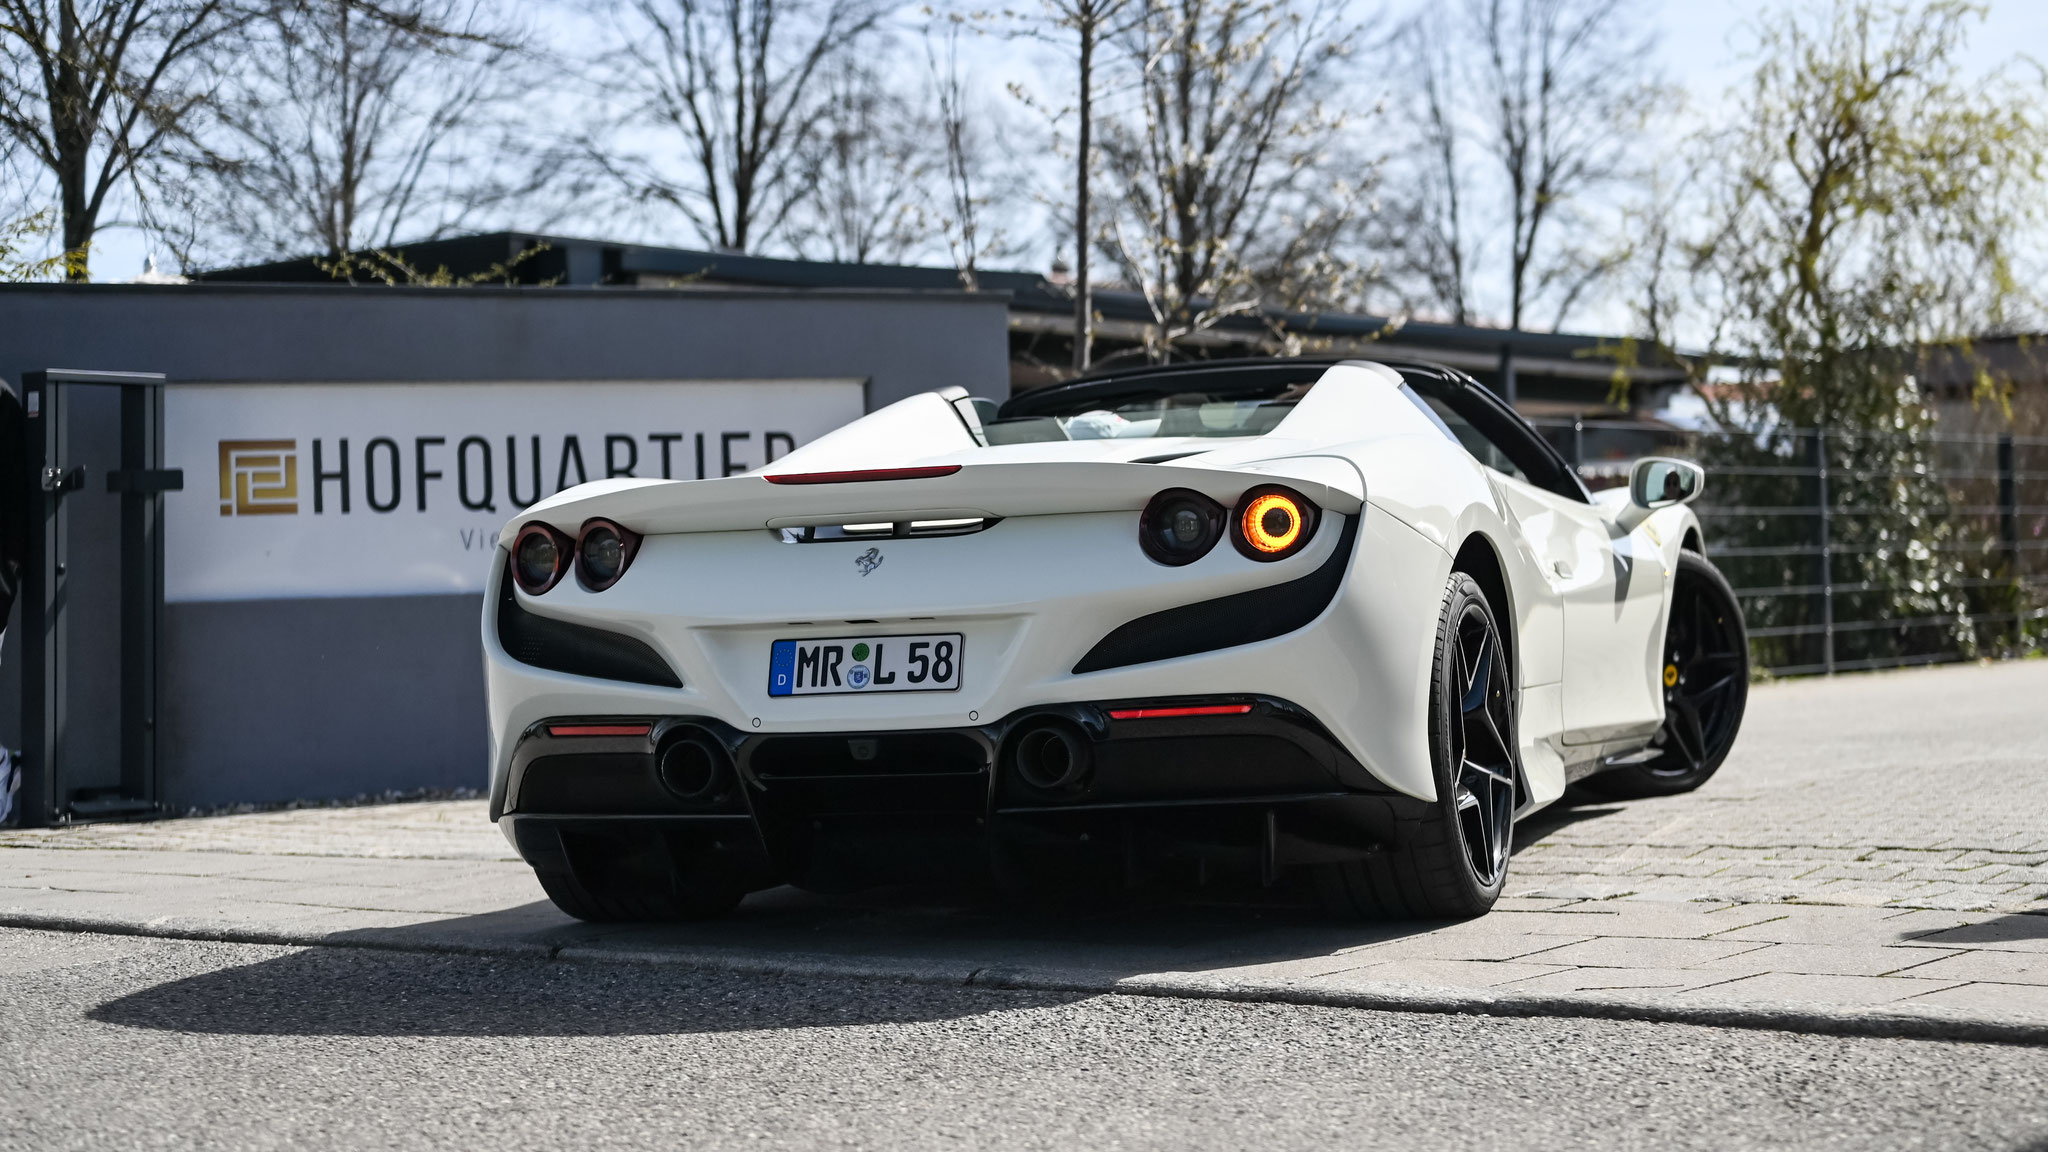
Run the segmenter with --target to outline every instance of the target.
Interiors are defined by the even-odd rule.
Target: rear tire
[[[1434,653],[1429,708],[1429,747],[1438,796],[1422,819],[1404,824],[1398,844],[1364,860],[1322,865],[1315,870],[1319,893],[1329,911],[1356,917],[1429,919],[1474,917],[1489,911],[1504,888],[1518,796],[1514,701],[1510,672],[1491,607],[1476,580],[1454,571],[1444,595]]]
[[[1715,773],[1731,749],[1745,710],[1749,670],[1747,633],[1737,599],[1724,576],[1702,554],[1687,549],[1679,553],[1671,615],[1662,652],[1666,722],[1652,742],[1659,755],[1644,763],[1616,768],[1584,780],[1584,788],[1612,797],[1633,798],[1674,795],[1695,790]]]

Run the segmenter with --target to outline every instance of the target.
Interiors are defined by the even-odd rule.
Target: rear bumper
[[[1060,704],[1024,709],[991,723],[948,729],[789,734],[748,732],[702,716],[552,718],[523,733],[491,804],[514,846],[536,868],[565,868],[578,845],[650,837],[664,841],[671,856],[739,875],[750,888],[785,882],[838,889],[939,874],[988,853],[1045,853],[1068,861],[1105,852],[1234,860],[1270,878],[1289,864],[1365,855],[1398,838],[1424,805],[1381,785],[1306,710],[1276,697],[1235,696]],[[1036,746],[1058,740],[1076,753],[1074,771],[1061,776],[1026,761]],[[1191,705],[1242,710],[1218,715],[1118,718],[1113,713]],[[573,728],[640,728],[644,735],[556,735]],[[718,780],[706,781],[702,756],[709,750]]]
[[[482,631],[490,710],[492,789],[507,795],[516,751],[533,726],[553,717],[607,715],[701,718],[752,736],[881,734],[916,730],[983,732],[1036,707],[1119,700],[1257,693],[1291,702],[1315,717],[1349,756],[1387,786],[1421,799],[1433,796],[1425,720],[1430,651],[1449,555],[1392,516],[1330,517],[1304,553],[1268,565],[1220,548],[1195,564],[1170,569],[1151,562],[1133,543],[1135,513],[1020,518],[968,536],[889,542],[887,565],[862,578],[850,550],[830,544],[782,545],[763,532],[648,539],[625,581],[598,595],[566,582],[538,599],[506,591],[503,564],[494,565]],[[778,639],[961,633],[966,654],[957,690],[771,698],[769,656]],[[539,633],[532,625],[583,637],[586,645]],[[1199,640],[1199,652],[1171,646],[1181,635]],[[1089,661],[1107,646],[1118,658]]]

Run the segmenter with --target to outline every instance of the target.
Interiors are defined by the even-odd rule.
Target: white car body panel
[[[1560,796],[1574,767],[1642,746],[1662,722],[1660,649],[1678,547],[1700,529],[1682,504],[1636,518],[1625,502],[1572,500],[1489,469],[1443,432],[1388,368],[1337,364],[1266,435],[1240,438],[1118,439],[980,446],[957,408],[958,391],[914,397],[880,410],[747,475],[696,481],[610,480],[576,487],[537,504],[505,526],[483,622],[494,781],[507,773],[518,737],[544,718],[590,715],[688,715],[714,718],[748,733],[850,732],[955,728],[1050,704],[1238,693],[1278,696],[1310,712],[1380,782],[1415,799],[1435,797],[1426,722],[1434,635],[1453,559],[1477,538],[1496,555],[1509,602],[1492,606],[1509,639],[1520,690],[1518,731],[1529,811]],[[683,681],[677,689],[567,675],[516,661],[499,642],[495,614],[517,530],[538,520],[570,534],[600,515],[645,536],[636,558],[614,587],[592,594],[570,577],[539,597],[511,591],[526,612],[633,637],[650,645]],[[1358,528],[1336,597],[1311,625],[1264,641],[1077,675],[1074,663],[1111,630],[1147,614],[1308,576],[1336,553],[1346,519]],[[1138,513],[1164,488],[1194,488],[1228,507],[1248,488],[1277,481],[1301,491],[1328,513],[1304,551],[1274,563],[1252,562],[1226,543],[1181,568],[1154,563],[1138,547]],[[958,691],[769,698],[767,661],[774,640],[960,632],[966,658]],[[880,566],[857,572],[850,546],[785,542],[777,529],[802,525],[1000,517],[997,525],[968,535],[877,539]],[[770,475],[957,465],[952,475],[874,483],[776,484]],[[1183,452],[1200,453],[1162,464],[1136,461]]]

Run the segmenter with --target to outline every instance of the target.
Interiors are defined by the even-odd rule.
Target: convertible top
[[[1017,395],[1000,406],[995,420],[1076,415],[1105,407],[1185,394],[1234,395],[1247,400],[1278,397],[1289,389],[1315,384],[1330,368],[1341,365],[1393,371],[1414,392],[1442,403],[1507,452],[1533,484],[1581,502],[1590,499],[1574,468],[1512,408],[1468,374],[1440,364],[1410,360],[1367,360],[1351,356],[1244,358],[1138,366],[1091,374]]]
[[[1192,392],[1219,394],[1242,393],[1248,397],[1279,393],[1291,387],[1314,383],[1331,367],[1339,365],[1388,369],[1431,392],[1484,388],[1467,375],[1445,366],[1419,361],[1370,360],[1334,357],[1244,358],[1138,366],[1094,373],[1013,396],[999,408],[998,419],[1078,413],[1118,402]]]

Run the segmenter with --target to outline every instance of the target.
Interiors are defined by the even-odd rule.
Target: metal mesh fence
[[[1698,431],[1651,423],[1538,420],[1534,422],[1594,489],[1626,484],[1630,464],[1642,455],[1672,455],[1699,461],[1708,471],[1707,487],[1695,505],[1705,531],[1707,552],[1735,588],[1748,622],[1754,663],[1779,676],[2018,656],[2040,649],[2048,632],[2048,437],[1959,435],[1914,428],[1876,435],[1788,428],[1764,432]]]

